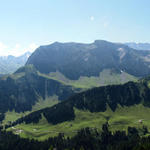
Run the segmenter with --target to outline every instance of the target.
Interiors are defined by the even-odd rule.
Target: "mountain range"
[[[5,56],[0,56],[0,74],[7,74],[15,72],[19,67],[24,66],[28,58],[31,54],[30,52],[27,52],[22,55],[17,57],[11,55]]]
[[[127,42],[129,43],[124,43],[127,45],[132,48],[139,50],[150,50],[150,43],[139,43],[131,42]]]
[[[149,72],[149,62],[146,63],[143,58],[147,56],[150,52],[144,51],[140,52],[123,45],[112,43],[105,41],[96,41],[91,44],[65,43],[55,43],[48,46],[40,47],[30,56],[25,66],[24,67],[20,67],[17,71],[10,75],[5,75],[0,78],[0,113],[5,113],[5,112],[14,110],[17,112],[31,111],[33,106],[38,102],[40,98],[44,100],[49,97],[53,96],[57,96],[60,101],[66,99],[73,94],[80,91],[86,90],[90,88],[109,84],[109,79],[113,84],[120,83],[124,83],[131,80],[135,80],[134,76],[139,77],[147,75]],[[25,60],[26,55],[20,56],[16,61],[22,60],[22,64]],[[15,60],[15,57],[9,56],[6,60]],[[143,72],[139,71],[139,66],[142,68]],[[117,76],[121,78],[119,82]]]
[[[56,136],[60,133],[64,133],[70,136],[74,136],[77,131],[86,127],[97,128],[99,131],[104,123],[109,122],[111,131],[119,130],[126,130],[129,125],[139,127],[138,121],[144,119],[144,125],[149,126],[148,114],[150,113],[150,103],[149,99],[150,93],[150,51],[142,50],[143,51],[136,50],[124,44],[113,43],[106,41],[98,40],[90,44],[74,43],[62,43],[56,42],[50,45],[37,48],[28,59],[25,66],[21,67],[12,74],[0,77],[0,120],[5,129],[13,131],[16,135],[20,129],[19,136],[27,138],[34,138],[40,140],[46,139],[50,136]]]
[[[106,69],[109,69],[114,72],[120,74],[123,72],[125,72],[136,77],[142,77],[146,76],[150,74],[150,51],[138,51],[127,46],[123,44],[112,43],[106,41],[98,40],[93,43],[89,44],[73,43],[60,43],[56,42],[50,45],[46,46],[42,46],[35,50],[35,51],[29,58],[26,64],[26,65],[31,64],[33,64],[37,70],[41,71],[40,72],[48,74],[52,72],[59,72],[69,79],[72,80],[77,80],[81,77],[92,77],[90,76],[98,77],[101,72]]]
[[[14,110],[17,112],[31,111],[33,107],[40,99],[44,100],[48,98],[53,96],[57,96],[59,101],[66,100],[68,97],[77,92],[84,91],[90,88],[112,84],[121,84],[125,83],[129,81],[137,81],[138,78],[146,76],[150,74],[150,60],[149,62],[150,51],[138,51],[127,46],[122,44],[113,43],[101,40],[98,40],[93,43],[89,44],[75,43],[60,43],[56,42],[50,45],[46,46],[42,46],[35,50],[35,51],[28,59],[24,67],[20,67],[17,71],[10,75],[5,75],[0,78],[0,113],[5,113],[5,112]],[[12,62],[11,65],[14,63],[25,63],[25,61],[29,55],[29,53],[24,54],[24,55],[17,58],[12,56],[7,56],[6,61]]]
[[[28,59],[31,54],[31,52],[27,52],[22,55],[17,57],[11,55],[5,56],[0,56],[0,74],[5,74],[12,73],[17,70],[17,69],[25,64],[26,64],[26,63]],[[148,43],[139,43],[129,42],[124,44],[128,46],[131,48],[138,50],[150,50],[150,44]],[[89,56],[88,51],[86,55],[85,53],[85,56],[83,56],[86,62]],[[90,45],[94,45],[94,43],[90,44],[88,44],[90,48]],[[77,44],[82,45],[82,44],[76,43],[76,45],[77,47]],[[39,49],[43,48],[43,46],[39,48]],[[71,42],[70,45],[71,47]],[[75,42],[74,45],[75,47]],[[60,44],[62,44],[61,42]],[[67,43],[66,44],[67,46]],[[48,46],[47,47],[48,49]],[[30,61],[29,62],[30,64]]]

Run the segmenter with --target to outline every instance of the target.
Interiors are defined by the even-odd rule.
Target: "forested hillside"
[[[48,97],[50,96],[57,95],[59,100],[64,100],[66,99],[76,91],[76,92],[80,89],[73,88],[72,86],[66,85],[58,81],[51,79],[45,77],[40,74],[38,74],[37,70],[32,66],[28,66],[21,68],[11,75],[1,77],[0,80],[0,113],[5,113],[5,112],[14,110],[17,112],[31,111],[32,110],[32,106],[41,98],[44,100]]]
[[[149,101],[150,93],[149,82],[150,82],[149,78],[145,78],[147,79],[142,79],[137,82],[129,82],[123,85],[117,85],[107,86],[96,88],[91,89],[87,91],[76,94],[72,96],[65,101],[61,103],[55,105],[49,108],[46,108],[32,113],[20,119],[13,123],[13,125],[15,125],[22,122],[29,123],[38,123],[42,116],[42,113],[49,123],[56,124],[66,121],[73,120],[75,119],[74,107],[80,110],[88,110],[91,112],[102,112],[106,111],[107,107],[107,105],[112,109],[110,110],[115,111],[118,105],[122,106],[132,106],[136,104],[141,104],[145,106],[146,107],[150,107],[150,99]]]

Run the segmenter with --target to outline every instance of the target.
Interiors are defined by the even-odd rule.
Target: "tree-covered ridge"
[[[31,110],[33,105],[38,101],[39,97],[42,97],[42,99],[45,99],[50,96],[57,95],[59,99],[59,100],[63,100],[67,98],[74,93],[76,89],[70,86],[66,85],[63,84],[55,80],[50,79],[43,76],[40,76],[36,70],[33,66],[25,66],[27,67],[20,68],[17,72],[13,74],[8,76],[4,76],[0,78],[0,112],[3,113],[9,110],[11,111],[14,110],[17,112],[22,112]]]
[[[67,100],[53,106],[49,108],[43,109],[32,113],[22,118],[21,118],[12,124],[13,125],[24,122],[27,123],[33,123],[31,122],[37,123],[41,118],[42,113],[49,123],[55,124],[60,123],[66,121],[73,120],[75,117],[74,108],[76,108],[82,110],[88,110],[91,112],[102,112],[106,111],[107,105],[114,111],[116,110],[117,106],[117,105],[126,106],[130,106],[141,103],[145,106],[149,108],[150,104],[149,96],[150,98],[149,80],[145,79],[146,80],[141,80],[138,82],[129,82],[123,85],[115,85],[107,86],[96,88],[91,89],[87,91],[76,94],[72,96]]]
[[[118,73],[125,72],[129,74],[137,77],[141,77],[146,76],[150,74],[150,68],[149,70],[150,61],[149,54],[150,56],[150,51],[139,51],[122,44],[108,42],[106,41],[98,40],[94,42],[89,44],[75,43],[62,43],[56,42],[50,45],[44,46],[40,46],[29,58],[26,64],[33,64],[36,68],[38,70],[43,73],[49,73],[58,71],[62,73],[63,75],[69,79],[73,80],[77,80],[78,79],[82,76],[87,77],[95,76],[99,76],[99,73],[103,71],[105,69],[112,69],[116,72]]]
[[[73,137],[65,137],[63,133],[61,133],[57,136],[56,137],[52,137],[47,140],[40,142],[32,139],[32,140],[20,138],[18,135],[15,135],[10,132],[0,131],[0,149],[5,150],[56,150],[54,149],[61,150],[146,150],[150,149],[150,136],[146,137],[141,137],[141,135],[143,136],[150,132],[148,130],[144,125],[142,128],[140,133],[138,129],[137,129],[133,127],[128,127],[128,129],[127,133],[124,131],[118,131],[112,132],[109,130],[109,126],[107,123],[102,126],[102,131],[100,132],[95,128],[84,128],[78,131],[76,135]]]

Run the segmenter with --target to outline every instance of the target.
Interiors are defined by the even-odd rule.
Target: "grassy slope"
[[[81,77],[77,80],[71,80],[67,79],[64,75],[59,72],[55,72],[51,73],[48,75],[43,74],[39,73],[39,75],[56,80],[57,80],[62,83],[65,84],[70,85],[77,88],[82,88],[86,89],[94,87],[102,86],[107,85],[125,83],[129,81],[136,81],[137,79],[137,78],[124,72],[120,73],[122,74],[112,72],[111,70],[107,69],[105,70],[103,70],[98,77]]]
[[[46,139],[50,136],[54,136],[58,135],[59,131],[65,133],[65,135],[70,136],[74,135],[78,129],[85,127],[95,127],[99,130],[101,130],[101,126],[107,121],[108,117],[109,119],[110,128],[112,131],[117,130],[126,130],[128,126],[134,126],[138,128],[143,127],[141,126],[146,125],[150,130],[150,122],[149,118],[150,108],[144,107],[141,103],[140,105],[136,105],[129,107],[122,107],[118,106],[117,110],[114,112],[112,112],[109,107],[105,112],[92,113],[88,111],[82,111],[75,109],[76,118],[72,121],[69,121],[55,125],[48,124],[45,118],[43,116],[42,118],[38,124],[27,124],[29,125],[24,124],[18,125],[14,129],[10,129],[8,130],[13,130],[14,134],[18,129],[24,130],[23,131],[20,135],[22,136],[20,137],[32,138],[39,139],[37,140],[42,140]],[[140,120],[143,119],[143,124],[139,123],[139,119]]]

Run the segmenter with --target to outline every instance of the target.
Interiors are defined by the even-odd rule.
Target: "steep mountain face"
[[[124,43],[127,45],[132,48],[139,50],[150,50],[150,43],[138,43],[130,42],[132,43],[128,42],[130,43]]]
[[[14,110],[17,112],[22,112],[31,110],[33,105],[38,101],[41,96],[43,100],[50,96],[57,95],[59,99],[59,100],[63,100],[67,98],[75,92],[75,90],[72,86],[65,85],[55,80],[50,79],[38,74],[37,70],[32,66],[28,66],[21,68],[18,70],[13,74],[8,76],[4,76],[0,78],[0,113],[3,113],[9,110],[11,111]]]
[[[7,56],[0,56],[0,74],[5,74],[12,73],[18,69],[20,67],[24,65],[31,54],[30,52],[26,52],[26,53],[18,57],[12,56],[11,55]]]
[[[66,77],[72,80],[76,80],[80,78],[82,76],[99,76],[99,73],[103,71],[105,69],[110,69],[117,73],[125,72],[134,76],[138,77],[142,77],[147,75],[150,74],[150,52],[148,51],[138,51],[128,47],[128,46],[122,44],[118,44],[112,43],[105,41],[98,41],[98,40],[91,44],[71,43],[59,43],[57,42],[47,46],[42,46],[37,49],[29,58],[26,64],[33,64],[40,72],[48,74],[49,73],[53,72],[57,72],[57,71],[61,73]]]
[[[107,107],[107,105],[112,109],[110,110],[115,111],[118,105],[122,106],[132,106],[136,104],[142,104],[146,107],[150,107],[150,98],[149,100],[150,94],[150,78],[146,78],[146,79],[138,81],[139,82],[129,82],[123,85],[114,85],[95,88],[89,90],[75,95],[70,97],[69,99],[52,107],[43,109],[32,113],[16,121],[13,125],[24,121],[27,123],[33,123],[31,122],[37,123],[42,117],[42,113],[49,123],[56,124],[66,121],[74,120],[75,116],[74,108],[76,108],[80,110],[88,110],[91,112],[102,112],[106,111]]]

